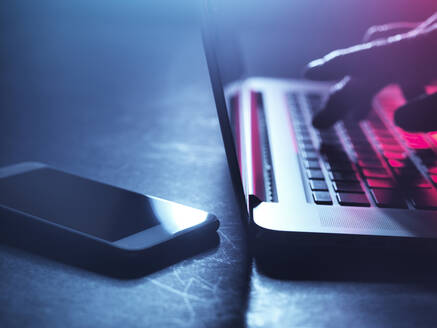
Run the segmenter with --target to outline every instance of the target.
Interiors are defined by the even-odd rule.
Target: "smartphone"
[[[186,243],[197,243],[197,238],[180,238],[186,236],[192,236],[216,234],[219,224],[218,219],[212,214],[186,206],[154,197],[144,195],[57,170],[41,163],[28,162],[0,168],[0,227],[2,235],[6,235],[13,239],[19,239],[33,245],[49,242],[51,248],[57,248],[60,253],[64,250],[80,249],[85,256],[104,257],[106,262],[123,258],[130,258],[143,254],[163,256],[163,250],[170,253],[172,249],[159,246],[172,245],[173,249],[191,246]]]

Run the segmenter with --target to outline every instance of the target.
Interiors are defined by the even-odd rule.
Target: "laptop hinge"
[[[256,195],[251,194],[249,195],[248,196],[248,204],[250,216],[250,218],[253,218],[253,209],[257,207],[258,205],[262,203],[262,199],[261,201]]]

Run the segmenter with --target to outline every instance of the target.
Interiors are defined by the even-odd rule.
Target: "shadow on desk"
[[[42,241],[37,243],[27,241],[30,239],[10,237],[4,234],[0,235],[0,243],[10,246],[69,265],[75,266],[83,269],[114,278],[125,279],[136,279],[153,273],[188,258],[207,256],[216,251],[220,242],[219,235],[216,232],[197,236],[194,232],[191,236],[183,236],[178,239],[173,239],[161,246],[158,256],[155,251],[153,257],[148,254],[140,255],[130,258],[118,258],[108,255],[95,253],[88,248],[60,247],[56,243],[48,241]]]
[[[255,262],[259,272],[273,278],[284,280],[345,281],[368,282],[403,282],[435,284],[437,289],[437,253],[430,250],[424,251],[417,249],[401,249],[365,248],[335,247],[318,248],[304,247],[295,247],[287,249],[283,247],[274,253],[263,250],[252,250],[256,253]]]

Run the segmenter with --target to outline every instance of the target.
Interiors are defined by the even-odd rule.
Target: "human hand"
[[[400,83],[407,103],[395,111],[395,124],[408,131],[428,131],[437,130],[437,93],[430,95],[425,94],[425,86],[437,78],[437,12],[433,16],[421,23],[395,23],[370,28],[364,37],[366,42],[346,49],[335,50],[322,58],[315,60],[308,64],[305,76],[310,79],[319,80],[340,80],[331,88],[330,95],[323,108],[313,119],[313,125],[317,128],[321,129],[330,127],[337,121],[351,115],[358,120],[363,119],[371,109],[373,96],[386,85],[393,83]]]

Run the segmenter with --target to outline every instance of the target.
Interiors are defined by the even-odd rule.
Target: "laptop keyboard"
[[[315,204],[349,206],[414,209],[437,210],[437,147],[432,134],[414,133],[407,133],[391,124],[395,107],[383,112],[372,110],[366,120],[359,122],[340,122],[330,129],[318,131],[311,126],[311,117],[321,107],[323,95],[313,93],[304,95],[290,94],[288,98],[302,166],[307,184]]]

